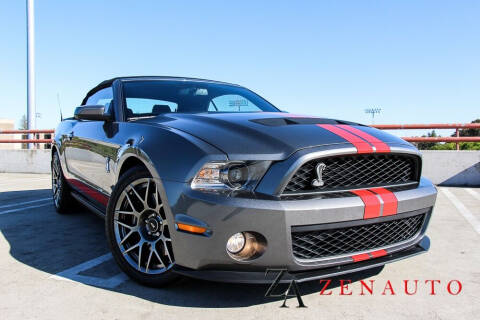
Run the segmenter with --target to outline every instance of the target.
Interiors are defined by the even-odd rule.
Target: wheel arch
[[[118,177],[120,177],[128,170],[134,167],[141,167],[149,171],[147,167],[142,160],[134,156],[128,156],[122,163],[121,167],[119,168]]]
[[[116,164],[116,174],[115,183],[117,183],[122,175],[128,170],[133,167],[138,166],[142,167],[149,171],[153,178],[160,179],[160,177],[153,163],[148,156],[144,151],[137,147],[127,146],[121,149],[119,154],[118,161]]]
[[[58,153],[58,150],[56,145],[52,145],[51,150],[51,156],[53,159],[53,155],[56,153]]]

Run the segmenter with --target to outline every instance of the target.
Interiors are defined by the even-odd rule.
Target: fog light
[[[267,244],[265,238],[260,234],[256,232],[252,232],[248,231],[235,234],[228,239],[226,247],[229,255],[234,259],[240,261],[244,261],[251,260],[257,258],[262,255],[265,250]]]
[[[229,253],[235,254],[239,252],[244,248],[245,244],[245,237],[243,233],[237,233],[233,235],[228,239],[226,247]]]

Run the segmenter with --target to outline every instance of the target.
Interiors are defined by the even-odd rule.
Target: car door
[[[120,145],[116,143],[114,137],[118,131],[118,124],[113,118],[113,121],[104,121],[78,120],[69,135],[69,140],[65,148],[66,157],[66,161],[69,173],[82,183],[86,184],[105,194],[110,194],[114,181],[114,176],[110,169],[110,165],[116,160],[116,156]],[[106,112],[113,113],[113,91],[111,86],[97,91],[87,98],[85,105],[104,105]]]

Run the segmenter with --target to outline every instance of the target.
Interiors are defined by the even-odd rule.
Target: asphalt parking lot
[[[123,275],[111,258],[105,239],[103,221],[80,206],[73,214],[59,215],[55,212],[50,197],[50,175],[18,174],[0,174],[0,319],[155,319],[159,318],[188,319],[264,318],[268,319],[317,318],[329,319],[340,318],[370,319],[375,318],[477,319],[480,312],[480,189],[439,187],[439,195],[428,233],[431,239],[431,248],[429,253],[388,265],[379,274],[377,270],[341,277],[354,280],[345,293],[352,292],[349,296],[340,294],[339,279],[332,279],[331,295],[319,295],[322,287],[317,281],[299,285],[307,308],[296,308],[296,299],[288,299],[288,308],[279,308],[282,300],[263,297],[268,286],[223,284],[185,279],[167,288],[157,289],[140,286]],[[447,284],[452,280],[460,281],[463,289],[456,295],[448,293]],[[374,280],[373,294],[361,295],[361,281]],[[404,280],[409,280],[413,292],[414,280],[419,280],[416,295],[407,295],[404,291]],[[436,295],[431,295],[431,283],[425,280],[441,280],[436,285]],[[455,294],[458,290],[458,282],[453,282],[449,289]],[[396,295],[385,289],[389,280]]]

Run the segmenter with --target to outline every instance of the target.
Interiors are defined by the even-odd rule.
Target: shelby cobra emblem
[[[182,276],[218,281],[268,283],[264,271],[273,267],[286,270],[281,282],[313,280],[375,267],[428,251],[430,241],[425,234],[436,198],[436,189],[428,180],[421,178],[421,155],[413,145],[391,134],[354,122],[293,114],[281,111],[259,95],[238,85],[199,78],[150,77],[122,77],[105,81],[89,91],[72,118],[64,119],[57,128],[52,146],[52,188],[54,204],[59,213],[68,213],[75,199],[105,219],[106,238],[116,262],[124,272],[137,281],[149,285],[164,285]]]
[[[316,176],[317,176],[316,179],[312,180],[312,181],[311,185],[314,187],[319,187],[324,186],[324,182],[322,179],[322,174],[324,169],[325,171],[326,165],[322,162],[321,162],[317,164],[315,168]]]

